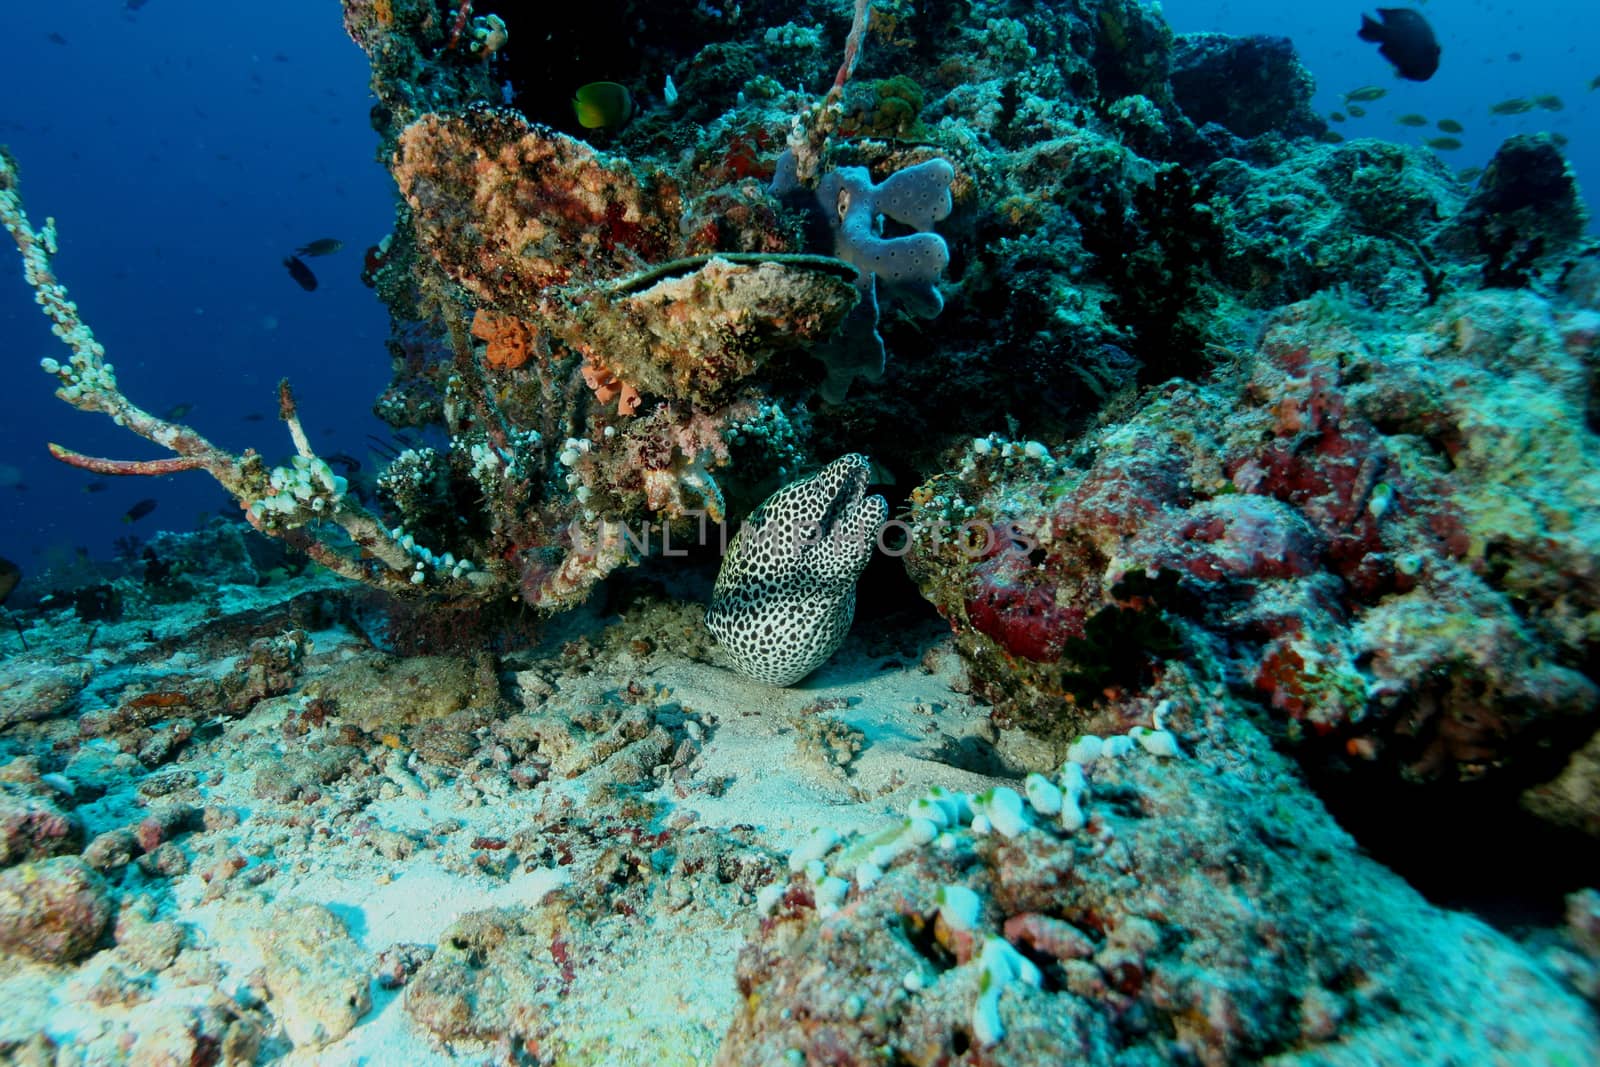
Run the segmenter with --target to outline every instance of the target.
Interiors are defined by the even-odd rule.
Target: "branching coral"
[[[50,267],[57,246],[53,218],[36,231],[24,210],[16,162],[0,151],[0,219],[21,253],[26,278],[57,336],[73,353],[66,363],[47,358],[40,365],[62,383],[56,395],[81,411],[97,412],[176,455],[172,458],[152,461],[125,461],[92,457],[52,444],[51,453],[63,462],[107,475],[159,475],[184,470],[204,470],[239,501],[249,522],[264,533],[280,537],[339,574],[396,591],[409,589],[414,562],[379,520],[354,499],[311,448],[299,421],[288,383],[280,385],[280,412],[298,452],[292,465],[268,470],[253,450],[236,456],[186,427],[151,414],[130,401],[120,390],[112,364]],[[348,544],[333,538],[322,522],[344,531]]]

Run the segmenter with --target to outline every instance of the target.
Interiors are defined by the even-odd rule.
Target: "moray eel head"
[[[850,453],[811,475],[782,487],[754,511],[729,546],[717,579],[707,619],[708,627],[730,653],[740,672],[771,685],[786,686],[798,682],[832,655],[840,646],[853,620],[856,586],[887,517],[887,503],[881,495],[866,496],[871,465],[865,456]]]

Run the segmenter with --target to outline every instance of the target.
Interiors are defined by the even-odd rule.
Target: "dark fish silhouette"
[[[123,523],[131,524],[148,515],[157,508],[157,500],[147,498],[136,502],[125,514],[122,518]]]
[[[304,262],[296,256],[289,256],[282,261],[293,279],[306,291],[314,291],[318,285],[318,280]]]
[[[3,604],[20,580],[22,572],[18,566],[9,560],[0,557],[0,604]]]
[[[1363,14],[1358,36],[1362,40],[1380,43],[1379,53],[1393,65],[1400,77],[1415,81],[1426,81],[1437,71],[1441,52],[1432,28],[1419,12],[1410,8],[1378,8],[1379,21]]]
[[[306,244],[296,250],[296,256],[322,256],[331,254],[340,250],[343,246],[342,241],[332,238],[322,238]]]
[[[1490,110],[1492,114],[1501,115],[1516,115],[1525,113],[1534,109],[1534,102],[1521,98],[1512,98],[1497,103],[1491,106]]]

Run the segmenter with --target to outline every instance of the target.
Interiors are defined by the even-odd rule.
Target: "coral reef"
[[[673,100],[642,106],[632,123],[612,131],[586,131],[516,91],[516,78],[531,75],[490,14],[411,1],[346,4],[345,21],[353,40],[373,58],[374,125],[403,200],[394,231],[369,254],[368,276],[393,318],[394,381],[377,408],[398,427],[442,429],[447,446],[405,452],[385,477],[376,514],[305,443],[285,387],[282,408],[298,455],[274,469],[135,408],[48,271],[53,232],[34,231],[22,213],[11,166],[5,179],[8,221],[78,363],[56,364],[64,398],[85,410],[104,410],[178,458],[130,465],[58,451],[79,466],[136,474],[209,470],[247,509],[253,523],[343,574],[404,596],[489,604],[514,594],[542,612],[564,611],[649,548],[620,546],[604,525],[667,526],[683,535],[698,511],[757,503],[781,480],[768,456],[731,444],[751,417],[807,409],[809,436],[790,442],[788,477],[818,457],[860,451],[917,481],[935,473],[962,437],[978,437],[1014,421],[1042,439],[1076,432],[1135,386],[1202,377],[1224,367],[1254,322],[1272,308],[1341,285],[1404,311],[1437,303],[1447,292],[1533,283],[1567,269],[1582,218],[1553,144],[1509,144],[1472,201],[1432,157],[1383,143],[1324,144],[1306,107],[1307,77],[1281,41],[1172,35],[1156,13],[1132,2],[1073,2],[1016,13],[987,2],[958,11],[861,4],[842,40],[805,22],[841,28],[814,2],[803,11],[753,5],[741,21],[685,10],[685,29],[662,25],[659,44],[625,51],[641,78],[679,77]],[[845,49],[820,98],[784,91],[782,77],[830,71],[829,45]],[[513,103],[502,107],[493,71],[513,71]],[[552,25],[547,50],[589,31]],[[933,434],[902,434],[900,427],[925,423]],[[560,460],[585,441],[577,468]]]
[[[240,504],[240,520],[158,538],[126,568],[6,594],[19,649],[0,665],[0,1057],[81,1062],[438,1061],[709,1063],[1365,1062],[1595,1059],[1600,812],[1600,265],[1574,178],[1553,137],[1513,137],[1471,190],[1421,148],[1331,137],[1308,107],[1311,83],[1283,40],[1172,34],[1156,8],[1133,0],[603,2],[570,15],[421,0],[344,0],[345,29],[372,61],[373,133],[399,190],[393,232],[367,252],[363,277],[390,312],[392,381],[375,408],[402,436],[369,485],[316,454],[285,382],[277,396],[292,455],[236,454],[134,403],[55,272],[56,228],[25,213],[15,161],[0,153],[0,216],[67,357],[42,361],[65,403],[109,417],[170,455],[131,462],[51,448],[65,463],[112,475],[206,471]],[[1511,883],[1545,928],[1515,939],[1430,901],[1373,858],[1353,794],[1411,851],[1443,836],[1453,890]],[[588,130],[569,109],[578,67],[603,53],[633,117]],[[797,518],[850,542],[777,560],[757,535]],[[1511,826],[1535,828],[1569,866],[1530,870]]]
[[[1192,657],[1215,664],[1218,678],[1253,686],[1290,738],[1421,779],[1538,775],[1594,714],[1600,690],[1586,672],[1600,598],[1595,572],[1594,443],[1583,418],[1596,337],[1593,313],[1558,314],[1536,298],[1482,293],[1424,311],[1394,336],[1364,331],[1355,313],[1323,298],[1280,312],[1256,353],[1231,382],[1170,385],[1139,411],[1057,456],[1042,446],[978,439],[959,467],[914,493],[913,527],[932,532],[964,523],[1004,525],[1011,537],[980,545],[927,536],[913,542],[907,564],[962,639],[982,688],[1010,720],[1057,737],[1105,725],[1103,705],[1158,683],[1164,662]]]
[[[1290,137],[1318,137],[1327,127],[1309,106],[1315,82],[1299,63],[1287,38],[1258,37],[1238,38],[1216,33],[1180,34],[1173,49],[1170,79],[1175,104],[1193,121],[1202,126],[1213,121],[1240,138],[1251,139],[1271,131]]]

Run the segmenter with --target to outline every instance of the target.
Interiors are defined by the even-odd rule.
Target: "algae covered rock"
[[[343,1038],[370,1009],[370,972],[366,954],[350,937],[343,923],[323,906],[303,903],[284,903],[273,909],[268,924],[257,934],[262,949],[266,984],[273,998],[272,1009],[296,1047],[317,1047]]]
[[[5,791],[0,793],[0,867],[28,860],[34,860],[78,851],[85,839],[80,821],[75,816],[61,812],[49,799],[39,796],[21,796]]]
[[[1198,127],[1214,121],[1245,140],[1273,131],[1288,137],[1319,136],[1327,128],[1310,106],[1315,84],[1311,75],[1300,63],[1288,38],[1265,36],[1236,37],[1220,33],[1179,34],[1172,55],[1171,87],[1178,106]]]
[[[527,1033],[542,1015],[536,1003],[529,1003],[518,991],[535,989],[552,974],[560,974],[560,965],[551,954],[564,952],[559,931],[541,934],[535,914],[519,909],[493,909],[464,915],[441,934],[439,946],[431,958],[419,968],[406,986],[405,1008],[416,1023],[442,1040],[476,1039],[491,1040],[508,1032],[518,1035]]]
[[[24,956],[44,963],[70,963],[89,954],[105,931],[112,914],[112,904],[105,881],[78,856],[65,856],[24,863],[0,873],[0,953]]]
[[[1071,828],[1054,815],[1056,804],[1018,804],[1013,822],[980,828],[973,814],[1001,791],[964,799],[944,791],[918,810],[949,821],[919,838],[896,825],[826,850],[768,891],[769,910],[739,956],[740,1008],[718,1054],[717,1065],[784,1063],[797,1049],[808,1062],[996,1063],[1014,1065],[1299,1062],[1351,1065],[1448,1046],[1469,1059],[1490,1059],[1509,1042],[1535,1059],[1593,1046],[1600,1034],[1585,1002],[1556,988],[1554,978],[1516,944],[1469,916],[1434,908],[1397,876],[1355,852],[1345,834],[1300,786],[1288,761],[1266,752],[1252,728],[1211,725],[1191,755],[1162,759],[1145,750],[1070,763],[1077,780]]]
[[[733,255],[687,260],[663,270],[651,270],[633,283],[590,295],[572,318],[553,324],[555,334],[592,363],[602,365],[640,392],[709,405],[727,396],[733,386],[760,371],[770,357],[780,352],[799,351],[828,337],[857,303],[852,267],[823,256],[754,257]]]
[[[499,697],[491,668],[486,672],[482,665],[469,657],[433,655],[402,657],[375,654],[350,658],[306,685],[305,694],[324,703],[344,721],[369,732],[443,719],[468,707],[492,707]]]
[[[548,287],[615,279],[679,255],[683,246],[677,227],[683,204],[676,184],[663,173],[638,168],[625,159],[603,155],[583,142],[530,122],[512,111],[478,107],[453,115],[426,114],[401,133],[393,173],[413,211],[419,242],[454,280],[488,306],[526,318],[541,291]]]
[[[0,729],[20,723],[49,719],[66,714],[72,709],[80,694],[93,673],[83,664],[52,666],[29,665],[25,669],[19,659],[15,668],[0,673]]]
[[[1281,311],[1235,382],[1168,386],[1121,423],[1091,435],[1072,457],[1033,444],[976,439],[955,470],[914,492],[914,525],[947,536],[914,540],[906,560],[925,592],[955,628],[976,688],[1009,722],[1060,741],[1079,731],[1126,728],[1118,712],[1180,661],[1212,672],[1222,662],[1304,757],[1369,783],[1494,784],[1503,811],[1520,790],[1550,779],[1591,733],[1600,702],[1589,649],[1600,618],[1600,575],[1592,548],[1600,538],[1600,487],[1584,413],[1593,328],[1528,294],[1484,292],[1420,312],[1388,334],[1332,301],[1309,301]],[[1573,805],[1593,796],[1576,772],[1537,810],[1561,812],[1565,826],[1596,825]],[[964,544],[953,534],[965,521],[991,542]]]

